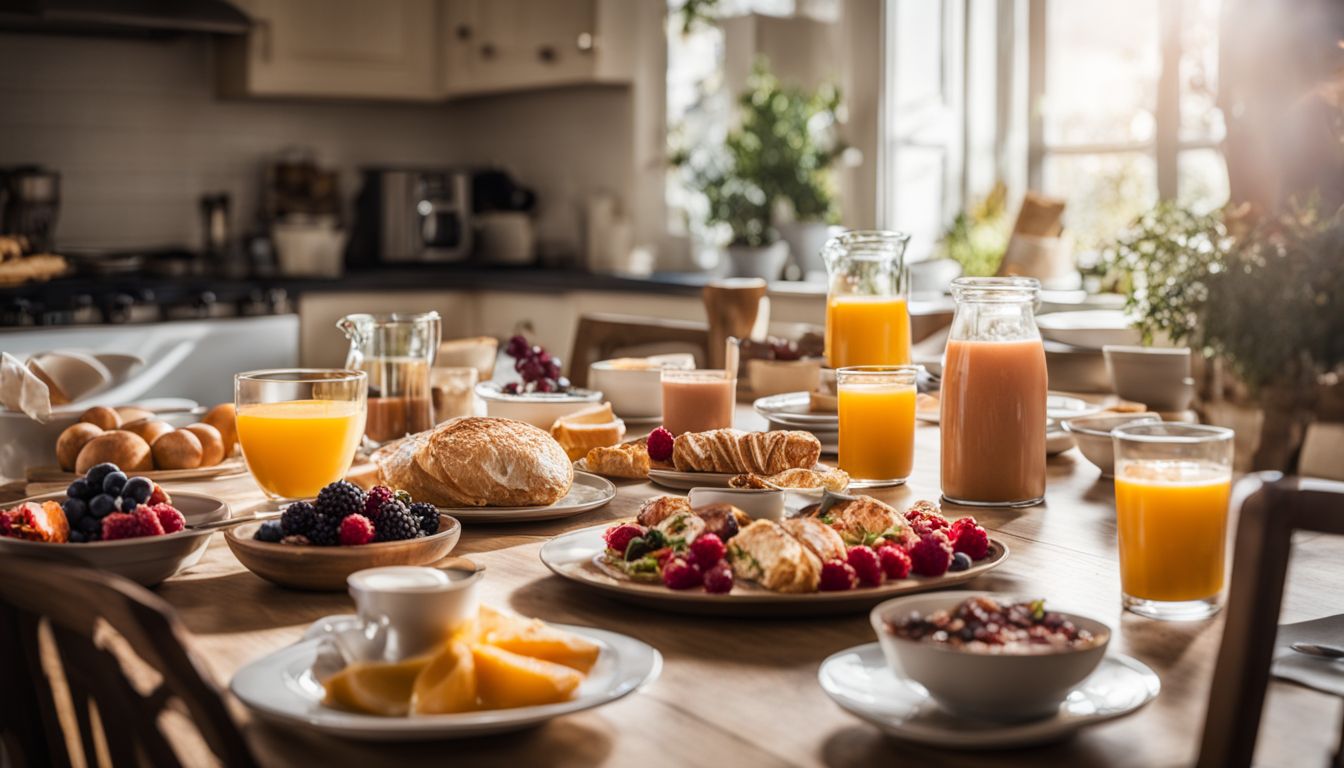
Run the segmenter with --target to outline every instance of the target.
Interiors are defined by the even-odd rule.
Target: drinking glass
[[[887,231],[851,231],[829,240],[823,248],[822,256],[828,271],[828,285],[825,348],[828,365],[833,368],[867,365],[902,365],[911,363],[911,333],[908,306],[908,275],[904,262],[904,252],[910,236],[904,233]]]
[[[917,366],[861,366],[841,368],[837,372],[839,432],[839,466],[855,480],[873,484],[903,484],[911,473],[913,462]]]
[[[272,369],[235,374],[235,400],[238,437],[248,469],[264,492],[272,499],[288,500],[314,497],[321,488],[344,477],[351,464],[364,431],[366,416],[367,374],[363,371],[334,369]]]
[[[478,378],[478,370],[473,367],[436,367],[430,370],[430,388],[433,407],[433,418],[435,425],[454,418],[474,415],[474,391]]]
[[[1127,424],[1112,431],[1115,456],[1115,487],[1119,554],[1124,608],[1148,618],[1171,620],[1203,619],[1217,612],[1224,581],[1226,532],[1233,459],[1233,431],[1224,428],[1176,423]]]
[[[720,369],[674,369],[664,368],[661,372],[663,427],[674,435],[690,432],[699,432],[731,427],[736,394],[736,373]]]

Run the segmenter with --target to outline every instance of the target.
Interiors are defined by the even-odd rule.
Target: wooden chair
[[[588,368],[593,362],[611,358],[621,351],[639,347],[660,344],[678,344],[692,348],[697,355],[697,364],[703,366],[708,357],[708,330],[706,324],[687,321],[648,318],[615,314],[581,314],[569,359],[569,377],[574,386],[587,387]]]
[[[1211,688],[1198,765],[1202,768],[1228,768],[1251,765],[1270,671],[1293,532],[1298,530],[1344,535],[1344,483],[1284,477],[1274,472],[1245,477],[1235,488],[1235,497],[1240,500],[1240,515],[1235,541],[1234,565],[1226,610],[1226,621]],[[1332,765],[1344,768],[1344,735]]]
[[[256,762],[225,706],[222,691],[212,683],[206,670],[185,648],[185,632],[167,603],[147,590],[121,577],[73,566],[23,558],[1,558],[0,563],[0,735],[0,744],[11,765],[49,765],[96,764],[174,766],[182,762],[162,731],[161,714],[176,711],[191,723],[223,765],[255,766]],[[57,687],[42,664],[58,665],[65,685]],[[120,662],[132,655],[139,657],[134,681]],[[83,752],[81,761],[71,757],[70,743]],[[111,628],[125,643],[109,638]]]

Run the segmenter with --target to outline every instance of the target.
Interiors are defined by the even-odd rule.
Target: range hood
[[[245,34],[252,24],[247,15],[226,0],[0,0],[0,30],[58,34],[133,34],[150,35],[184,33]]]

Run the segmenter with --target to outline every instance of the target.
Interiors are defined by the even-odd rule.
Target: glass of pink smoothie
[[[731,427],[736,394],[736,377],[723,370],[704,369],[682,370],[664,368],[661,374],[663,426],[674,435],[690,432],[700,432]]]

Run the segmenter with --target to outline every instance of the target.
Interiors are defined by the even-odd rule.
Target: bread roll
[[[178,429],[166,433],[158,437],[151,445],[154,464],[157,469],[191,469],[201,466],[204,453],[200,440],[190,430]]]
[[[122,422],[120,416],[115,409],[105,406],[95,406],[86,410],[80,417],[79,421],[96,425],[102,430],[111,430],[119,428]]]
[[[103,433],[103,429],[93,423],[79,422],[66,428],[59,436],[56,445],[56,454],[57,462],[64,471],[73,471],[76,466],[78,456],[82,448],[90,441]]]
[[[149,444],[141,437],[131,432],[119,430],[112,430],[93,438],[79,452],[75,466],[75,471],[80,474],[86,473],[91,467],[104,462],[112,462],[125,472],[136,471],[146,471],[153,468],[151,449]]]
[[[144,439],[146,443],[151,445],[161,436],[173,431],[173,427],[164,421],[156,419],[143,419],[125,423],[119,429],[133,433]]]
[[[203,455],[199,466],[214,466],[220,463],[225,457],[225,450],[222,436],[216,428],[208,424],[202,423],[194,423],[183,428],[196,436],[202,445]]]
[[[119,406],[114,409],[120,419],[121,424],[147,419],[151,419],[155,417],[154,413],[146,409],[135,406]]]
[[[751,473],[771,475],[793,468],[813,468],[820,456],[821,444],[813,434],[802,431],[745,432],[733,429],[720,429],[698,433],[684,433],[675,437],[673,449],[673,462],[677,470],[725,473]]]
[[[218,430],[223,440],[225,458],[231,456],[238,441],[236,422],[236,411],[233,403],[221,403],[210,409],[205,416],[202,421]]]

